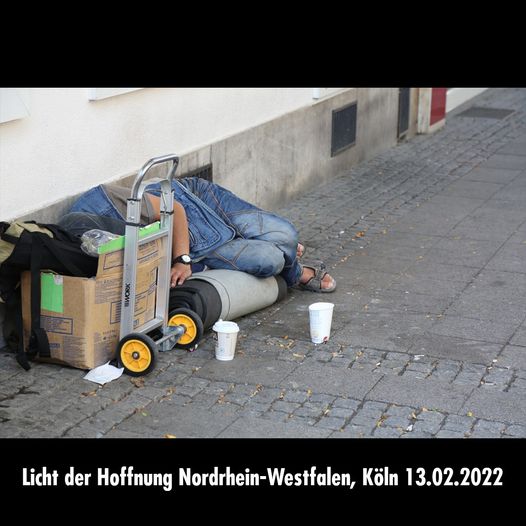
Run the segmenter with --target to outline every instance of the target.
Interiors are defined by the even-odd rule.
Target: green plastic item
[[[99,255],[119,250],[124,248],[125,242],[125,236],[123,235],[116,239],[110,241],[105,244],[98,247],[98,253]],[[152,234],[156,232],[160,229],[160,222],[158,221],[156,222],[144,227],[141,227],[139,231],[139,239]]]
[[[49,273],[41,273],[41,309],[59,313],[64,313],[63,292],[63,279],[61,275]]]

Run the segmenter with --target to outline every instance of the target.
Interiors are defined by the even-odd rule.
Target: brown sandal
[[[301,290],[306,290],[314,292],[323,293],[328,293],[333,292],[336,288],[336,280],[331,276],[334,283],[332,287],[326,288],[322,288],[322,280],[327,274],[325,263],[320,262],[316,265],[304,265],[301,267],[313,269],[315,275],[305,283],[298,283],[297,287]]]

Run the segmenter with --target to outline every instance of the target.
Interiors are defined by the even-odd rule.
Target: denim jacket
[[[236,234],[235,229],[227,224],[205,203],[186,188],[180,182],[173,180],[172,185],[175,200],[184,207],[187,217],[189,227],[190,247],[190,255],[194,260],[201,258],[234,238]],[[108,196],[103,187],[100,185],[84,193],[73,205],[69,212],[83,212],[123,220],[125,219]],[[148,186],[145,191],[160,196],[160,184],[156,183]]]
[[[174,199],[180,203],[184,208],[186,213],[188,224],[190,240],[190,255],[194,260],[202,257],[226,243],[232,240],[236,234],[235,229],[224,222],[215,211],[210,208],[206,203],[190,191],[182,184],[175,179],[172,183],[172,188],[174,192]],[[147,186],[146,191],[158,196],[160,195],[160,183]]]

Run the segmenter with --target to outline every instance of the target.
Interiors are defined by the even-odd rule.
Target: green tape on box
[[[110,241],[103,245],[98,248],[99,255],[119,250],[124,248],[125,240],[125,236],[121,236],[116,239]],[[139,231],[139,239],[156,232],[160,229],[160,222],[158,221],[156,222],[144,227],[141,227]]]
[[[60,275],[45,273],[41,275],[41,309],[60,313],[64,313],[63,294],[63,277]]]

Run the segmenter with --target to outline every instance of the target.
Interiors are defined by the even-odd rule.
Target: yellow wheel
[[[138,333],[131,333],[120,340],[117,349],[117,356],[119,363],[127,374],[133,376],[141,376],[146,374],[152,370],[155,364],[156,349],[157,347],[153,339],[146,335]]]
[[[190,309],[179,308],[170,312],[168,326],[181,325],[185,327],[185,332],[179,340],[175,347],[184,349],[188,349],[195,346],[203,336],[204,330],[202,321],[198,315]]]

